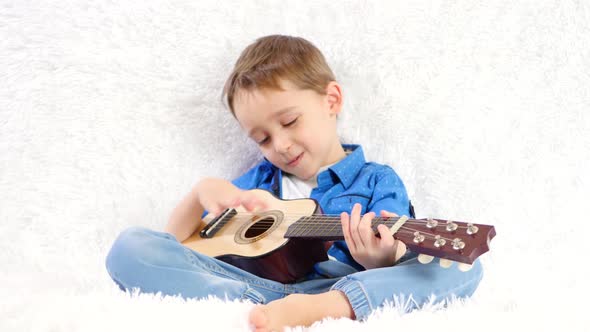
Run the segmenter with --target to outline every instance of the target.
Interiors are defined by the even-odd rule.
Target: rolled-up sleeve
[[[400,178],[391,167],[386,166],[377,174],[375,174],[375,180],[372,198],[367,208],[367,212],[373,211],[379,216],[381,210],[384,210],[395,213],[401,216],[402,215],[410,216],[409,205],[409,199],[404,184]]]
[[[235,186],[243,190],[248,190],[258,188],[261,182],[268,176],[269,172],[269,167],[265,162],[261,162],[250,169],[248,171],[237,178],[231,181]]]

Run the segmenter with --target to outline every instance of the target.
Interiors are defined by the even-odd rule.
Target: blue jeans
[[[160,292],[167,295],[179,295],[185,298],[205,298],[211,295],[231,300],[236,299],[249,300],[255,303],[264,304],[294,293],[316,294],[339,289],[348,299],[358,320],[365,320],[372,311],[388,301],[393,303],[394,299],[405,299],[403,304],[410,310],[432,301],[439,302],[452,297],[468,297],[474,292],[482,277],[483,271],[480,263],[476,261],[469,272],[461,272],[454,266],[445,269],[439,266],[437,258],[430,264],[423,265],[417,261],[416,254],[408,253],[393,267],[373,269],[359,272],[350,266],[333,260],[317,263],[313,272],[308,275],[305,280],[294,284],[284,284],[259,277],[221,261],[196,252],[180,244],[173,235],[134,226],[121,233],[114,243],[106,259],[106,268],[113,279],[124,291],[138,288],[141,292],[152,293]]]

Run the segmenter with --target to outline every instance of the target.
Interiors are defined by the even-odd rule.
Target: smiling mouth
[[[301,154],[296,157],[295,159],[288,163],[288,166],[293,166],[298,163],[298,162],[301,158],[303,154],[302,152]]]

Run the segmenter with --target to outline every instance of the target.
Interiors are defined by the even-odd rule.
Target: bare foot
[[[327,317],[340,318],[342,317],[353,318],[354,314],[345,295],[338,291],[332,291],[324,293],[312,295],[304,294],[292,294],[282,299],[270,302],[266,305],[258,305],[250,312],[249,319],[256,332],[268,332],[272,331],[281,332],[285,327],[306,326],[310,326],[315,322],[323,319]]]

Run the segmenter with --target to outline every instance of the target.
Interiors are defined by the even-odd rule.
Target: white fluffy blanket
[[[494,224],[498,230],[490,252],[482,257],[486,275],[473,298],[438,311],[431,307],[407,314],[389,305],[363,323],[346,320],[326,320],[313,326],[310,331],[344,331],[360,328],[367,331],[398,330],[440,331],[517,329],[546,330],[588,329],[589,317],[577,303],[589,295],[584,266],[589,230],[585,209],[589,196],[590,126],[590,7],[586,1],[397,1],[393,2],[323,1],[91,1],[79,0],[42,1],[0,0],[0,331],[108,331],[247,330],[247,313],[252,304],[215,299],[192,301],[149,295],[128,295],[118,290],[105,271],[104,258],[116,235],[131,224],[162,229],[173,207],[202,175],[234,178],[261,157],[220,103],[221,87],[240,51],[258,36],[277,33],[305,36],[323,50],[344,89],[346,103],[340,126],[343,141],[363,143],[368,158],[392,165],[404,180],[419,215]]]

